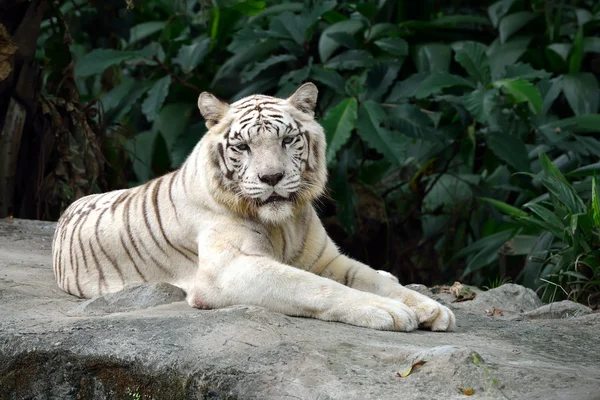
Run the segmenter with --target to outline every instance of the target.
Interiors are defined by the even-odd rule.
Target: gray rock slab
[[[524,313],[523,316],[530,319],[558,319],[576,317],[591,314],[592,310],[588,307],[582,304],[567,300],[566,300],[544,305],[536,309]]]
[[[499,307],[503,298],[524,297],[522,304],[516,305],[515,312],[537,309],[540,305],[516,285],[510,285],[503,294],[470,309],[462,303],[451,303],[458,320],[458,331],[450,333],[420,331],[409,333],[383,332],[311,319],[290,317],[255,307],[239,306],[218,310],[193,310],[175,293],[165,296],[172,288],[141,287],[128,289],[123,293],[97,301],[101,307],[78,314],[72,313],[94,303],[65,294],[56,287],[52,274],[50,248],[54,224],[34,221],[0,220],[0,399],[378,399],[465,399],[457,387],[474,389],[473,399],[598,399],[600,391],[600,356],[597,351],[600,314],[595,313],[563,319],[508,320],[485,315],[483,307]],[[132,295],[138,289],[151,299],[142,305],[116,301]],[[419,361],[425,362],[405,377],[396,376]]]

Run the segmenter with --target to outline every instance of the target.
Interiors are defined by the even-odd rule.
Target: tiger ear
[[[198,101],[198,107],[201,114],[206,120],[206,125],[208,129],[217,124],[225,115],[229,107],[229,104],[225,102],[220,100],[210,93],[206,92],[202,92],[199,96]]]
[[[287,99],[288,102],[301,111],[312,116],[314,113],[317,101],[318,91],[317,87],[313,83],[309,82],[304,84],[296,90],[294,94]]]

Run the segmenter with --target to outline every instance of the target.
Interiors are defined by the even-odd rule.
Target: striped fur
[[[127,284],[145,282],[168,282],[183,289],[191,306],[204,309],[246,304],[261,306],[290,315],[311,317],[378,329],[408,331],[421,327],[436,330],[452,330],[456,324],[451,310],[426,297],[403,287],[394,279],[340,253],[325,231],[312,205],[324,190],[326,182],[325,135],[313,116],[318,89],[308,82],[286,100],[256,94],[229,105],[206,93],[200,95],[198,105],[210,128],[180,169],[135,188],[84,197],[71,205],[59,220],[53,243],[53,267],[58,286],[77,297],[89,298],[120,290]]]

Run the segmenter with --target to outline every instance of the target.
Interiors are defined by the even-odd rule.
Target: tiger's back
[[[181,171],[176,171],[137,187],[83,197],[72,204],[59,219],[53,242],[53,265],[55,277],[60,288],[76,296],[88,298],[119,290],[128,284],[146,282],[167,282],[181,286],[181,282],[192,278],[197,264],[197,254],[194,237],[187,234],[187,222],[178,215],[186,210],[178,209],[177,187],[183,184]]]

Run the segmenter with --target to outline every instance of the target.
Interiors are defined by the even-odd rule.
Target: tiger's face
[[[218,184],[218,197],[235,208],[254,215],[267,223],[280,223],[294,215],[294,211],[299,207],[317,198],[324,190],[326,179],[325,152],[325,139],[322,128],[313,118],[317,89],[312,83],[301,86],[288,100],[259,95],[250,96],[229,105],[220,101],[210,94],[202,93],[199,99],[199,107],[210,129],[212,159]]]

